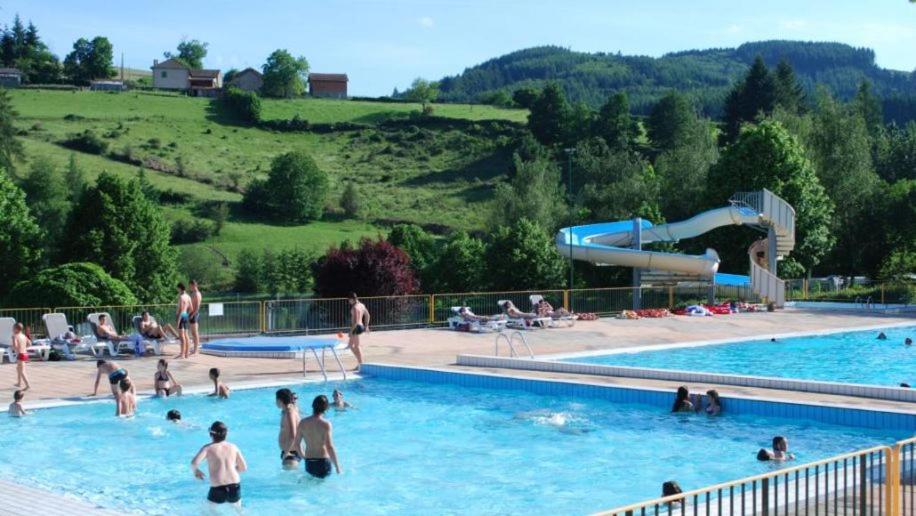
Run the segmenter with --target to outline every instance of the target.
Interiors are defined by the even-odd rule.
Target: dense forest
[[[440,81],[440,100],[448,102],[473,102],[508,96],[518,89],[529,87],[540,89],[548,80],[557,82],[571,102],[584,102],[594,109],[600,106],[611,93],[626,91],[635,114],[647,114],[652,105],[668,91],[676,90],[688,96],[705,116],[720,117],[726,95],[734,82],[744,74],[758,55],[771,67],[784,60],[791,64],[803,89],[810,94],[820,85],[827,88],[834,97],[845,100],[852,98],[863,79],[872,83],[876,95],[884,100],[884,116],[901,124],[916,117],[916,74],[879,68],[876,64],[874,50],[837,43],[786,41],[764,41],[744,44],[738,47],[674,52],[658,58],[605,53],[585,53],[554,46],[529,48],[495,58]]]

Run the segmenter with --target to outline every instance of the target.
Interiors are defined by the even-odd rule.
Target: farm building
[[[13,88],[20,86],[22,82],[22,72],[14,68],[0,68],[0,87]]]
[[[122,81],[112,80],[95,80],[90,82],[90,90],[95,91],[113,91],[117,92],[124,91],[127,89],[125,85]]]
[[[162,62],[154,61],[153,70],[153,87],[158,89],[179,90],[186,91],[193,95],[202,96],[217,96],[221,85],[221,70],[191,69],[178,60],[172,58]]]
[[[348,83],[348,78],[346,74],[311,73],[308,78],[309,92],[312,97],[335,98],[339,98],[344,99],[348,97],[347,89]]]
[[[234,86],[245,91],[254,92],[259,92],[263,84],[263,78],[261,73],[254,69],[249,67],[235,74],[227,84],[227,86]]]

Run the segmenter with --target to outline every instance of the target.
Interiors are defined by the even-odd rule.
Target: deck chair
[[[88,353],[95,357],[101,357],[108,344],[99,341],[94,335],[75,338],[69,338],[66,336],[75,334],[74,329],[68,322],[64,313],[50,313],[42,316],[49,342],[52,348],[61,351],[67,358],[74,356],[75,353]]]
[[[92,313],[88,314],[86,319],[92,329],[93,335],[96,339],[98,343],[104,344],[108,351],[111,357],[115,357],[119,355],[122,350],[133,351],[135,342],[138,341],[142,343],[142,339],[137,335],[135,341],[125,340],[115,341],[99,338],[98,336],[99,316],[104,315],[108,321],[112,321],[110,314],[104,312],[99,313]],[[117,331],[112,322],[111,323],[112,328]]]
[[[552,323],[552,319],[548,317],[522,318],[514,318],[508,315],[507,327],[523,330],[528,330],[549,327]],[[500,300],[496,303],[501,309],[508,300]]]
[[[572,327],[577,319],[576,315],[569,314],[565,315],[556,315],[551,317],[550,327],[555,327],[559,326],[559,323],[564,323],[568,326]],[[537,313],[539,303],[545,298],[539,294],[534,294],[529,296],[533,312]]]
[[[155,355],[161,355],[163,346],[167,344],[173,344],[178,341],[169,338],[157,339],[147,337],[142,334],[141,329],[142,315],[137,315],[132,318],[132,324],[135,333],[141,337],[143,343],[153,349]],[[154,317],[150,315],[151,320],[156,321]]]
[[[17,353],[13,350],[12,339],[13,328],[16,323],[14,318],[4,317],[0,319],[0,349],[8,359],[10,363],[15,363],[18,359]],[[48,360],[50,353],[51,347],[47,345],[33,343],[33,345],[29,346],[26,351],[29,356],[33,356],[44,361]]]
[[[451,308],[453,315],[448,318],[449,329],[460,331],[468,331],[478,333],[497,331],[501,331],[505,328],[508,321],[504,319],[500,319],[484,321],[469,319],[465,317],[461,314],[462,306],[455,306]],[[467,312],[473,315],[468,308]]]

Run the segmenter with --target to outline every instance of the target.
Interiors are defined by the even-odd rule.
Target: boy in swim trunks
[[[362,365],[362,355],[360,347],[360,335],[369,331],[369,324],[371,317],[365,305],[358,300],[356,293],[350,293],[348,301],[351,307],[351,324],[349,336],[348,346],[356,358],[358,363],[356,370]]]
[[[17,355],[17,381],[15,386],[20,388],[24,391],[29,389],[30,385],[25,372],[26,363],[29,361],[28,348],[32,343],[23,332],[24,328],[22,324],[17,322],[13,327],[12,340],[13,349]]]
[[[326,396],[320,395],[314,399],[312,404],[313,412],[311,416],[304,418],[299,422],[294,443],[298,447],[304,439],[305,443],[305,468],[307,473],[316,478],[324,478],[331,474],[332,463],[338,474],[341,474],[336,452],[332,439],[332,424],[323,417],[329,406],[329,402]]]
[[[210,479],[210,488],[207,499],[211,504],[218,505],[226,503],[232,504],[237,511],[241,511],[241,498],[240,473],[247,471],[247,465],[241,451],[233,444],[226,441],[228,429],[224,423],[217,421],[210,426],[211,443],[203,446],[193,459],[191,465],[194,474],[197,479],[203,480],[206,476],[198,467],[203,460],[207,460]]]
[[[8,412],[10,417],[22,417],[27,415],[27,413],[24,409],[21,402],[24,397],[24,392],[21,390],[16,390],[14,393],[14,400],[9,406]]]
[[[281,411],[280,429],[278,437],[278,442],[281,452],[280,454],[283,468],[290,470],[296,470],[301,460],[301,452],[295,439],[297,426],[299,421],[299,411],[296,403],[297,399],[296,394],[287,388],[283,388],[276,391],[276,405]]]
[[[118,386],[121,380],[128,378],[128,374],[126,369],[120,367],[115,361],[100,360],[97,360],[97,373],[94,386],[94,390],[91,396],[97,396],[99,385],[102,375],[107,375],[113,396],[117,399],[119,394]]]
[[[199,324],[199,318],[202,301],[202,294],[199,289],[198,283],[192,278],[189,283],[191,301],[191,305],[189,314],[190,334],[193,344],[193,348],[190,353],[193,355],[197,353],[200,345]]]
[[[133,385],[129,378],[124,378],[118,382],[119,392],[116,401],[116,416],[120,416],[129,417],[133,416],[136,410],[136,398]]]
[[[191,298],[188,294],[183,283],[179,283],[177,287],[179,295],[176,311],[176,327],[178,328],[180,340],[180,353],[177,358],[188,358],[189,354],[189,337],[188,332],[190,325],[190,315],[192,308],[192,302]]]

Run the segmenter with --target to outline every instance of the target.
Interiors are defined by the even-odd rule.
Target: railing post
[[[761,495],[762,497],[761,502],[762,516],[769,516],[769,478],[763,478],[761,481]]]
[[[867,502],[868,489],[867,482],[867,475],[866,454],[859,455],[859,477],[860,481],[859,496],[859,508],[860,514],[867,514],[868,505]]]
[[[570,290],[566,288],[563,292],[563,305],[566,310],[572,313],[572,309],[570,303]]]
[[[432,325],[435,321],[435,295],[431,293],[428,297],[429,302],[428,311],[429,324]]]
[[[885,285],[881,283],[880,290],[880,304],[885,304]]]
[[[670,310],[674,308],[674,287],[669,285],[668,288],[668,309]]]
[[[900,461],[902,457],[902,448],[898,443],[887,452],[887,456],[885,462],[885,471],[884,476],[887,480],[887,487],[885,490],[885,501],[886,507],[884,513],[893,516],[899,515],[901,490],[902,483],[899,478],[900,472]]]

